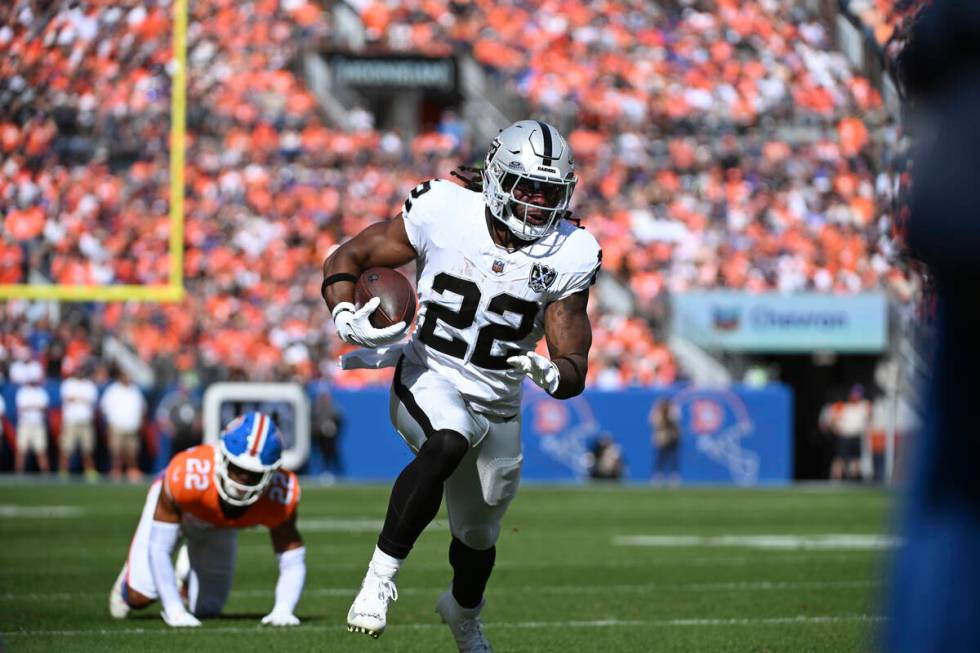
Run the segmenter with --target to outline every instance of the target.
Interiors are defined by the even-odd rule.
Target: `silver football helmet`
[[[532,120],[521,120],[500,131],[488,150],[483,171],[483,191],[486,204],[494,218],[503,222],[514,235],[523,240],[537,240],[557,228],[559,221],[567,212],[577,180],[574,171],[574,159],[569,145],[556,128],[546,123]]]

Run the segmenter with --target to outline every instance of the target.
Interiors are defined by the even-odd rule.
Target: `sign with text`
[[[329,59],[337,83],[359,88],[402,88],[426,90],[448,93],[456,92],[457,78],[455,61],[451,58],[431,58],[412,56],[359,56],[344,54],[333,54]]]
[[[759,294],[719,291],[678,293],[672,296],[673,308],[672,326],[673,332],[709,350],[800,353],[820,350],[840,352],[879,352],[887,345],[887,302],[884,293],[867,293],[845,296],[814,293],[792,294],[767,293]]]

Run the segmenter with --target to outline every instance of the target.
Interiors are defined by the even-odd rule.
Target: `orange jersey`
[[[208,443],[181,452],[173,458],[165,471],[164,487],[181,512],[189,514],[205,522],[218,527],[245,528],[254,526],[277,527],[294,515],[300,499],[300,488],[297,476],[291,471],[279,470],[262,496],[238,518],[228,518],[221,510],[215,475],[216,448]]]

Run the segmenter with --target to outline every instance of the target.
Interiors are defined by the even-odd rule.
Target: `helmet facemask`
[[[508,171],[498,162],[491,162],[484,175],[488,207],[495,218],[503,222],[515,236],[523,240],[538,240],[556,228],[559,220],[566,215],[577,180],[575,177],[563,180],[537,175]]]
[[[263,465],[253,456],[244,455],[234,456],[229,453],[222,442],[216,454],[215,468],[216,474],[216,488],[222,500],[231,505],[240,507],[252,505],[261,497],[271,482],[273,475],[280,466],[281,460],[273,466]]]

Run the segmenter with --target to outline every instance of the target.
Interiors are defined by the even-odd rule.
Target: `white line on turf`
[[[40,505],[36,506],[4,504],[0,504],[0,517],[5,518],[66,518],[75,517],[83,514],[85,511],[80,508],[72,506],[54,505]]]
[[[848,615],[819,616],[802,615],[782,617],[742,618],[706,618],[643,620],[620,620],[616,619],[549,621],[503,622],[484,624],[488,630],[522,629],[627,627],[651,626],[656,627],[741,626],[799,624],[797,625],[820,624],[867,623],[884,621],[884,616],[849,613]],[[222,626],[212,627],[208,623],[202,629],[169,629],[129,628],[78,630],[31,630],[7,631],[2,634],[9,637],[26,636],[36,637],[41,636],[125,636],[155,633],[179,634],[196,633],[253,633],[264,629],[258,626]],[[426,623],[393,624],[391,628],[421,630],[446,628],[443,624]],[[339,623],[335,625],[307,624],[299,626],[303,630],[325,631],[346,629],[345,625]]]
[[[304,517],[299,520],[298,528],[302,532],[361,533],[367,532],[376,533],[380,531],[383,525],[383,519],[365,518]],[[441,520],[435,520],[427,526],[425,530],[448,530],[448,522]]]
[[[858,589],[878,586],[878,582],[857,580],[853,581],[774,581],[671,584],[661,583],[610,585],[532,585],[499,587],[494,589],[495,594],[531,592],[546,594],[578,594],[600,590],[636,593],[674,591],[700,592],[801,590],[806,589]],[[0,594],[0,600],[75,600],[104,596],[103,592],[8,593]],[[304,591],[304,595],[350,597],[356,594],[356,587],[336,588],[309,588]],[[420,595],[443,592],[444,586],[410,587],[399,588],[399,593],[405,595]],[[273,597],[275,591],[271,588],[267,590],[241,590],[234,593],[236,597]]]
[[[725,535],[711,536],[689,535],[623,535],[612,537],[613,545],[624,546],[661,547],[738,547],[768,550],[878,550],[894,548],[900,544],[900,538],[886,535],[866,534],[822,534],[800,535],[767,534],[763,535]]]

